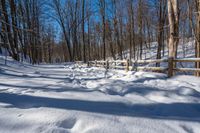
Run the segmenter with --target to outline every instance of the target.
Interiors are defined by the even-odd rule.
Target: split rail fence
[[[173,67],[178,65],[173,65],[179,62],[183,63],[184,62],[189,63],[191,62],[200,63],[200,58],[180,58],[172,59],[174,58],[170,58],[168,59],[162,59],[144,60],[116,60],[108,61],[110,60],[102,61],[96,61],[98,60],[92,61],[88,61],[87,64],[88,67],[92,66],[97,67],[103,67],[107,69],[123,69],[127,71],[133,70],[134,71],[142,70],[145,71],[151,71],[162,72],[167,73],[169,77],[173,76],[175,73],[176,72],[194,72],[198,77],[200,74],[200,68],[183,68]],[[159,63],[163,63],[163,62],[167,63],[167,66],[169,67],[159,67],[143,66],[139,66],[142,64]],[[75,63],[81,64],[84,62],[78,61]]]

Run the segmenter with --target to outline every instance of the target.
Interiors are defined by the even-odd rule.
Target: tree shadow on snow
[[[24,89],[27,90],[25,89],[30,90],[28,89],[39,90],[45,92],[52,92],[50,91],[55,92],[89,92],[98,91],[96,90],[92,90],[82,87],[62,86],[58,87],[60,86],[53,86],[53,87],[50,85],[33,86],[21,85],[15,85],[0,83],[0,86],[3,86],[7,88],[20,88],[24,90]]]
[[[40,107],[44,107],[60,109],[72,110],[89,112],[96,113],[100,113],[110,115],[128,116],[135,117],[151,118],[156,119],[176,120],[191,121],[195,121],[200,122],[200,104],[196,103],[174,103],[166,104],[162,103],[148,104],[140,104],[128,105],[124,103],[120,102],[115,102],[93,101],[80,100],[66,99],[62,99],[43,97],[39,97],[26,95],[22,95],[7,93],[0,93],[0,102],[6,103],[11,105],[7,107],[10,107],[24,109],[35,108]]]

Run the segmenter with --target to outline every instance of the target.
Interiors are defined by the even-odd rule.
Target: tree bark
[[[85,64],[86,62],[86,52],[85,39],[85,17],[84,19],[85,15],[85,0],[82,0],[82,33],[83,47],[83,60]]]
[[[197,6],[197,13],[198,11],[197,16],[196,29],[197,31],[196,30],[197,40],[195,42],[195,50],[196,48],[195,52],[196,58],[200,58],[200,0],[197,0],[196,4]],[[200,68],[200,62],[197,62],[196,64],[196,68]],[[199,77],[200,76],[200,72],[196,72],[195,75]]]
[[[179,39],[179,19],[178,4],[178,0],[168,0],[168,13],[169,23],[170,29],[169,33],[170,31],[169,40],[169,58],[176,58],[177,54],[177,50]],[[173,76],[173,72],[171,72],[170,71],[169,76]],[[177,67],[176,66],[176,63],[173,63],[173,68]]]
[[[166,13],[165,15],[166,5],[165,0],[160,0],[159,3],[159,18],[158,16],[159,20],[158,33],[158,39],[157,37],[158,41],[157,55],[157,59],[161,59],[161,50],[164,46],[163,47],[164,43],[163,41],[164,39],[163,40],[164,34],[164,28]],[[160,65],[160,63],[156,63],[156,66],[159,67]]]

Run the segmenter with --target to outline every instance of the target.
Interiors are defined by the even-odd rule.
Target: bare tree
[[[86,62],[86,52],[85,39],[85,0],[82,0],[82,33],[83,47],[83,61]]]
[[[157,55],[157,59],[161,59],[161,50],[163,46],[164,48],[163,44],[164,46],[164,41],[163,36],[164,38],[163,34],[164,36],[164,27],[167,15],[166,9],[167,5],[166,0],[159,0],[158,3],[158,35],[157,39],[158,37],[157,41],[158,40]],[[160,63],[157,63],[156,66],[160,66]]]
[[[197,38],[195,44],[196,51],[195,49],[195,54],[197,58],[200,58],[200,0],[196,0],[197,12],[197,16],[196,29],[197,29],[196,34],[197,37],[195,38]],[[197,63],[196,64],[196,68],[200,68],[200,62],[199,62]],[[200,72],[197,72],[196,75],[199,76],[200,76]]]
[[[178,0],[168,0],[168,10],[169,24],[170,28],[169,43],[169,58],[176,58],[177,54],[177,50],[179,39],[179,17],[178,4]],[[169,76],[172,76],[173,74],[173,72],[169,72]],[[173,68],[177,67],[176,66],[175,62],[174,64],[173,62]]]
[[[138,7],[138,21],[139,35],[139,39],[140,53],[139,51],[137,52],[141,54],[139,54],[140,59],[142,59],[143,49],[143,35],[142,31],[143,27],[143,22],[142,18],[143,14],[142,8],[143,2],[142,0],[139,0]]]
[[[130,51],[129,55],[130,53],[129,57],[130,61],[132,58],[132,54],[133,56],[134,60],[136,55],[135,40],[135,33],[134,20],[135,22],[134,17],[134,13],[133,0],[129,0],[129,2],[127,3],[129,6],[128,10],[129,22],[129,51]]]
[[[56,19],[59,23],[61,26],[63,33],[65,41],[66,42],[69,55],[69,60],[71,61],[73,60],[72,57],[71,49],[70,44],[70,39],[68,31],[67,33],[67,28],[65,22],[66,24],[66,20],[65,16],[67,16],[65,12],[64,12],[60,2],[59,0],[53,0],[53,7],[56,12],[57,16],[57,19]],[[67,60],[67,57],[65,57],[65,60]]]
[[[102,31],[103,45],[103,59],[106,60],[106,46],[105,37],[106,39],[105,32],[105,26],[106,20],[105,22],[106,17],[105,19],[106,15],[105,17],[106,13],[106,6],[105,8],[106,4],[105,0],[99,0],[100,13],[101,15],[102,21],[103,33]]]

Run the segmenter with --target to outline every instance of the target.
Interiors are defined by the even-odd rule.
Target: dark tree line
[[[36,63],[42,61],[40,58],[41,50],[39,47],[41,45],[40,36],[40,25],[39,18],[41,13],[40,10],[40,6],[39,1],[35,0],[1,0],[0,3],[0,10],[1,16],[0,20],[1,34],[1,47],[2,47],[6,48],[10,56],[12,56],[14,59],[19,61],[21,57],[22,59],[20,60],[26,59],[28,55],[29,57],[30,58],[32,63]]]

